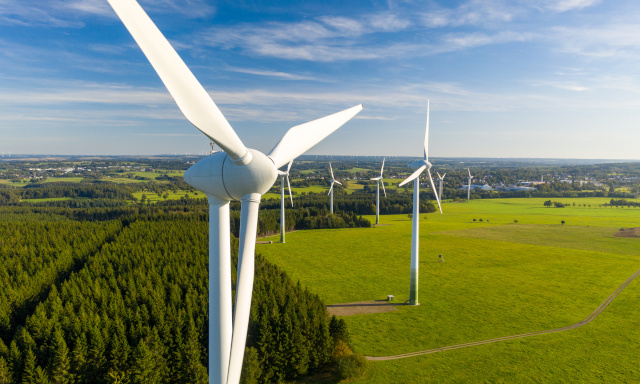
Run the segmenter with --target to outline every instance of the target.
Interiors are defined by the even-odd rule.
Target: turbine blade
[[[436,190],[435,185],[430,172],[428,172],[429,176],[430,183],[437,201],[440,212],[442,215],[442,212],[440,200],[438,194]]]
[[[334,114],[303,124],[294,127],[289,130],[269,153],[268,155],[273,161],[278,168],[307,151],[339,128],[361,111],[363,106],[359,105]]]
[[[436,174],[437,174],[439,179],[442,179],[442,177],[437,171]]]
[[[245,165],[251,160],[251,156],[247,149],[211,98],[157,27],[137,2],[133,0],[108,0],[112,7],[141,49],[157,73],[182,112],[191,123],[225,151],[235,161],[240,161]]]
[[[386,191],[384,186],[384,182],[383,179],[380,179],[380,182],[382,186],[385,198],[386,198]]]
[[[442,179],[444,179],[446,175],[446,173],[444,173],[442,177]]]
[[[426,129],[424,143],[424,159],[428,161],[428,150],[429,130],[429,99],[428,101],[427,108],[427,112]]]
[[[398,185],[400,187],[412,181],[418,177],[426,167],[426,165],[422,165],[424,166],[419,167],[415,172],[402,182]]]
[[[335,179],[332,169],[331,163],[329,163],[331,175],[332,181],[332,183]]]
[[[287,168],[287,174],[289,174],[293,161],[293,158],[289,163],[288,167]]]
[[[241,213],[237,276],[236,302],[228,377],[226,383],[239,383],[246,342],[249,319],[255,267],[255,250],[260,194],[252,193],[243,196],[241,200]]]
[[[336,183],[342,186],[343,184],[337,180],[335,180],[335,184]]]
[[[471,178],[472,177],[470,173],[470,169],[468,167],[469,178]]]
[[[286,178],[289,191],[290,198],[291,202],[291,206],[293,207],[293,201],[291,188],[288,174]]]
[[[334,184],[334,182],[332,182],[331,185],[329,192],[328,190],[328,196],[330,194],[333,188]]]
[[[385,160],[386,158],[383,158],[382,166],[381,169],[380,176],[382,179],[384,166]]]

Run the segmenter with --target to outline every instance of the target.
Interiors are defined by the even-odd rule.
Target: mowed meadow
[[[398,304],[396,311],[345,317],[355,349],[369,356],[384,356],[413,352],[457,344],[568,326],[583,320],[640,267],[640,238],[613,237],[620,228],[640,227],[640,208],[620,208],[600,207],[610,199],[598,198],[551,198],[570,205],[565,208],[546,208],[543,204],[546,199],[517,199],[473,200],[469,203],[443,203],[443,213],[420,214],[420,245],[419,306],[402,305],[409,297],[411,221],[407,215],[381,216],[381,225],[374,228],[300,231],[287,234],[286,244],[277,243],[278,237],[267,238],[275,243],[257,245],[256,250],[321,296],[327,304],[386,299],[386,295],[394,295]],[[633,281],[595,321],[574,330],[396,360],[370,362],[367,374],[356,383],[483,382],[640,382],[640,281]],[[438,254],[443,254],[444,262],[438,263]]]

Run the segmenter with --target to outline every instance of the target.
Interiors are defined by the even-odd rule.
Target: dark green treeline
[[[206,365],[208,334],[208,227],[206,214],[159,212],[146,215],[123,214],[120,220],[101,222],[74,221],[60,222],[4,223],[0,228],[7,237],[0,240],[2,289],[3,333],[0,339],[0,383],[206,383],[208,379]],[[258,256],[246,362],[243,380],[261,383],[278,382],[325,369],[332,364],[336,338],[331,335],[327,312],[321,300],[294,282],[284,273]],[[234,237],[233,274],[234,281],[237,253],[237,242]],[[17,309],[23,310],[23,316],[16,316]]]

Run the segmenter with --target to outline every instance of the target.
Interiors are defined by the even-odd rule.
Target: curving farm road
[[[466,343],[448,346],[426,350],[395,355],[387,356],[366,356],[367,360],[378,361],[399,359],[435,353],[445,351],[475,346],[528,337],[571,330],[585,325],[589,323],[599,316],[627,285],[640,275],[640,270],[638,270],[622,284],[597,308],[587,317],[583,320],[577,323],[564,327],[547,330],[508,336],[485,340]]]

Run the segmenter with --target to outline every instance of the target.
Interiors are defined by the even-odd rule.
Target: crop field
[[[393,312],[345,316],[355,348],[367,356],[385,356],[567,326],[583,320],[640,267],[640,239],[612,237],[619,228],[640,227],[640,208],[605,208],[600,205],[610,200],[603,198],[556,198],[552,200],[570,204],[565,208],[548,208],[543,206],[544,198],[473,200],[469,203],[446,203],[443,207],[444,214],[420,214],[420,255],[419,306],[405,306],[409,291],[411,222],[407,215],[381,216],[381,225],[374,228],[299,231],[287,234],[287,244],[279,244],[276,236],[273,244],[257,245],[256,250],[322,297],[329,304],[385,299],[387,295],[395,295],[398,305]],[[495,382],[640,382],[640,326],[640,281],[633,281],[595,321],[574,330],[396,360],[370,362],[367,374],[356,383]],[[438,254],[443,254],[444,262],[438,263]]]

